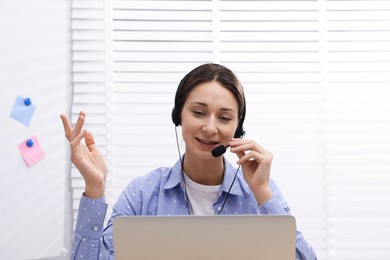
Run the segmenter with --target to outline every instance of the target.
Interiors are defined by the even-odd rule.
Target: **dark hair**
[[[238,102],[238,114],[239,122],[234,137],[238,138],[243,136],[246,133],[243,129],[243,124],[245,117],[246,109],[246,105],[243,87],[234,73],[229,69],[221,65],[212,63],[207,63],[197,67],[190,72],[181,80],[176,92],[172,114],[172,121],[177,127],[181,122],[181,112],[184,104],[190,92],[198,85],[206,82],[215,81],[219,82],[224,87],[228,89],[234,96]]]

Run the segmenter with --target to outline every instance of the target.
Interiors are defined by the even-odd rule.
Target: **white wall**
[[[66,146],[59,114],[66,112],[67,96],[66,91],[69,87],[70,54],[69,27],[69,14],[70,2],[66,0],[57,1],[45,0],[32,1],[26,0],[0,0],[0,87],[2,91],[0,95],[0,132],[2,140],[0,147],[0,199],[1,203],[0,220],[0,259],[37,259],[66,256],[64,248],[69,248],[70,225],[68,221],[71,217],[66,217],[70,202],[69,198],[67,170],[69,166],[66,157]],[[34,134],[38,137],[40,143],[46,155],[43,159],[31,167],[27,166],[20,153],[17,145]],[[31,124],[27,127],[9,116],[17,95],[30,98],[36,107]]]

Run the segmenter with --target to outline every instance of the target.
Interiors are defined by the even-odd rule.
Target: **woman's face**
[[[211,152],[214,148],[222,144],[227,145],[234,134],[238,124],[238,102],[232,93],[226,88],[222,86],[219,82],[213,81],[203,83],[195,87],[190,93],[184,104],[181,114],[182,135],[186,144],[186,155],[207,159],[213,158]]]

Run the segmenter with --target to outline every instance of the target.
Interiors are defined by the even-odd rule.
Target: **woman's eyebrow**
[[[195,101],[190,103],[193,105],[198,105],[206,107],[208,107],[208,105],[206,103],[202,102]]]
[[[193,105],[199,105],[207,108],[208,106],[209,105],[203,102],[195,101],[190,103]],[[219,110],[226,111],[237,112],[232,108],[222,108]]]

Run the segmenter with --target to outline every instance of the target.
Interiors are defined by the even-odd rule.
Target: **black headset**
[[[188,77],[188,73],[180,82],[175,95],[174,106],[172,112],[172,120],[175,125],[175,126],[179,126],[181,123],[181,117],[180,115],[184,104],[180,98],[181,92],[183,91],[181,91]],[[243,108],[241,114],[238,116],[240,116],[238,125],[234,135],[234,138],[242,138],[245,134],[245,132],[243,128],[243,124],[245,119],[246,111],[246,103],[244,98],[243,101]]]

